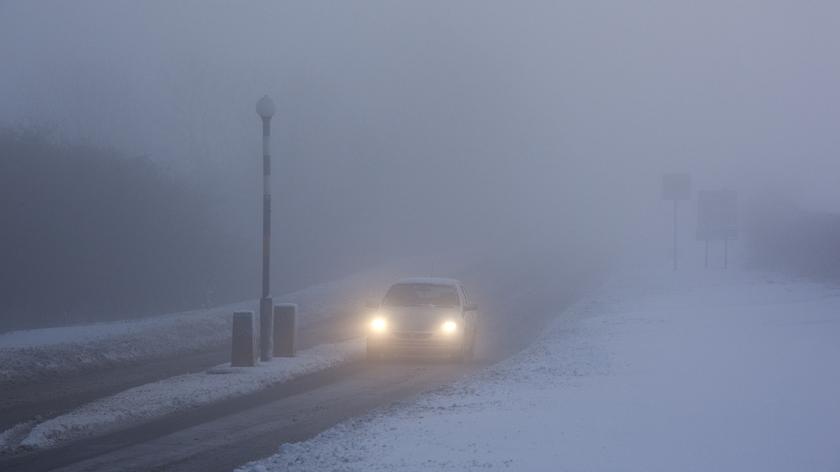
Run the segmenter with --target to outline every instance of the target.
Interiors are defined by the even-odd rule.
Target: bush
[[[785,271],[802,275],[827,279],[840,278],[840,215],[835,214],[804,211],[787,199],[771,195],[762,199],[762,205],[751,209],[747,230],[748,242],[748,262],[755,268]]]
[[[243,264],[236,262],[245,249],[230,237],[225,237],[213,217],[212,196],[164,171],[148,158],[124,158],[114,151],[86,145],[58,144],[43,132],[0,130],[0,252],[2,259],[0,270],[0,329],[59,324],[71,321],[105,320],[185,309],[244,297]]]

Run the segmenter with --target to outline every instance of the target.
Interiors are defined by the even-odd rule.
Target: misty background
[[[739,192],[754,265],[837,274],[840,202],[838,149],[840,118],[840,7],[833,2],[745,1],[388,2],[0,1],[0,258],[0,329],[124,317],[203,307],[258,296],[261,183],[260,123],[253,104],[266,93],[278,104],[273,123],[274,225],[272,291],[277,294],[406,256],[447,253],[534,252],[553,245],[574,244],[596,251],[618,251],[637,241],[668,240],[669,207],[658,199],[662,172],[691,172],[695,189],[729,187]]]

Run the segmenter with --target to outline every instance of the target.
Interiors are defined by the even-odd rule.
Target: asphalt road
[[[341,421],[446,384],[517,352],[533,340],[545,326],[576,298],[592,279],[593,271],[555,264],[539,264],[539,271],[525,261],[508,261],[489,263],[458,275],[471,289],[481,308],[480,336],[475,362],[463,364],[430,361],[394,360],[383,363],[360,362],[307,376],[262,392],[174,415],[101,437],[92,438],[51,450],[0,459],[0,471],[65,470],[69,471],[124,470],[227,471],[243,463],[273,454],[281,443],[304,440]],[[312,329],[312,340],[335,336],[357,321],[349,315]],[[213,357],[210,364],[220,363]]]

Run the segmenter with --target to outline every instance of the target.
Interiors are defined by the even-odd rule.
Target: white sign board
[[[672,173],[663,175],[662,182],[662,198],[666,200],[687,200],[690,198],[691,186],[691,182],[690,175],[686,173]]]
[[[738,232],[737,209],[737,193],[729,190],[718,190],[716,191],[701,191],[698,195],[698,214],[697,239],[705,241],[716,240],[727,240],[737,238]]]

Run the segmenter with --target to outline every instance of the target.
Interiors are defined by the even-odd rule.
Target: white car
[[[381,303],[368,305],[372,310],[367,328],[367,359],[380,359],[391,354],[422,355],[444,355],[460,361],[471,359],[474,351],[478,313],[477,306],[470,301],[461,283],[455,279],[435,278],[411,278],[400,280],[389,288]]]

